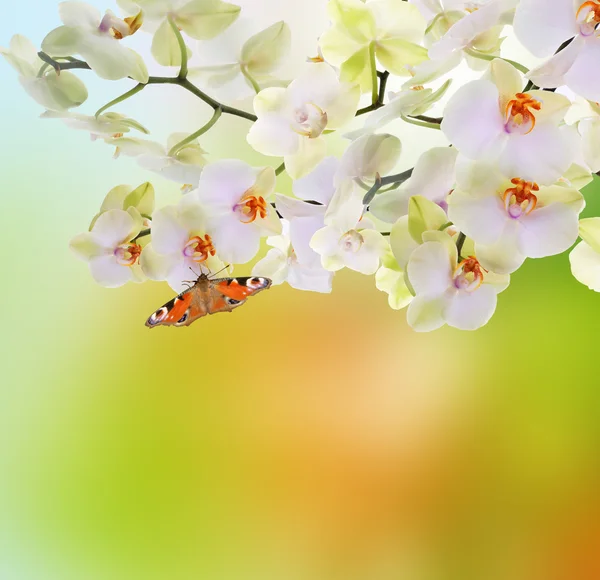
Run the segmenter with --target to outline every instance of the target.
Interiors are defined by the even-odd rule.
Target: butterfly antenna
[[[216,276],[222,272],[230,267],[230,264],[228,264],[225,266],[220,270],[213,275]]]

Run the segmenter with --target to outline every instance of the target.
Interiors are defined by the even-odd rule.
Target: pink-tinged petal
[[[206,262],[199,264],[195,262],[190,258],[182,258],[173,262],[165,278],[169,285],[174,291],[179,293],[189,287],[189,285],[195,281],[201,273],[209,274],[209,270],[206,266]]]
[[[296,199],[280,194],[275,194],[275,200],[277,211],[282,215],[284,219],[291,220],[294,218],[305,217],[320,217],[322,221],[327,207],[320,205],[308,204],[301,200]]]
[[[293,288],[300,290],[317,292],[322,293],[330,293],[332,289],[333,272],[327,271],[318,264],[314,267],[308,267],[297,262],[292,262],[289,268],[287,280],[288,284]]]
[[[101,13],[94,7],[86,3],[77,1],[66,1],[60,3],[58,7],[60,19],[67,26],[76,28],[80,27],[90,29],[88,30],[98,29],[102,18]]]
[[[133,219],[130,214],[122,210],[110,210],[100,215],[94,224],[92,233],[97,242],[107,248],[115,248],[129,239],[135,225]]]
[[[441,128],[445,135],[461,153],[472,159],[478,159],[483,157],[498,146],[506,137],[504,130],[504,121],[499,108],[499,94],[497,88],[491,81],[483,80],[478,80],[466,84],[456,92],[447,104]]]
[[[291,242],[299,263],[310,267],[314,267],[320,263],[319,255],[310,247],[310,242],[314,234],[320,229],[324,227],[324,221],[322,216],[320,217],[313,217],[295,218],[290,221],[290,236]]]
[[[583,38],[578,36],[564,49],[539,66],[531,70],[527,76],[533,83],[542,88],[556,88],[566,84],[565,75],[570,69],[577,58],[580,52],[584,42]]]
[[[491,1],[468,14],[456,22],[442,38],[429,49],[429,58],[435,60],[446,58],[455,50],[469,46],[480,34],[499,24],[509,24],[512,18],[511,11],[516,5],[519,0],[491,0]]]
[[[487,285],[483,285],[473,292],[458,291],[448,302],[444,312],[444,317],[448,325],[463,330],[475,330],[485,325],[492,317],[497,305],[497,295],[496,290],[491,286]]]
[[[231,217],[227,216],[215,221],[212,229],[214,245],[220,258],[227,263],[236,264],[242,264],[248,262],[257,254],[260,244],[260,230],[251,223],[241,223],[233,213]]]
[[[297,152],[301,137],[299,134],[293,131],[290,120],[286,117],[276,114],[267,114],[260,117],[252,126],[247,136],[248,143],[257,151],[265,155],[274,156],[280,156],[291,155]]]
[[[254,185],[258,174],[258,170],[241,161],[233,160],[220,160],[205,167],[200,179],[198,187],[198,198],[203,206],[207,207],[207,213],[230,213],[246,191]]]
[[[506,225],[502,234],[496,243],[492,245],[475,244],[475,250],[476,256],[483,268],[498,274],[509,274],[517,270],[523,263],[526,257],[521,251],[519,243],[519,232],[520,226],[515,219],[506,223]]]
[[[339,160],[332,156],[324,159],[316,166],[314,170],[305,176],[293,182],[293,193],[299,198],[305,200],[315,200],[327,206],[335,191],[334,180],[335,175],[339,167]]]
[[[579,31],[575,17],[575,10],[573,0],[552,0],[551,4],[546,0],[521,0],[516,10],[513,24],[515,33],[519,41],[531,52],[536,56],[543,57],[551,55],[564,41],[577,35]]]
[[[600,38],[595,36],[586,40],[573,65],[564,77],[565,81],[569,88],[581,96],[591,101],[596,102],[600,101],[600,75],[598,74],[600,59]]]
[[[426,242],[415,249],[410,258],[407,267],[408,276],[411,284],[417,295],[421,294],[428,295],[440,295],[444,293],[452,283],[452,266],[450,257],[446,249],[442,243],[436,242]]]
[[[152,225],[152,245],[155,251],[162,255],[175,254],[181,254],[185,245],[190,237],[190,231],[182,225],[179,213],[175,206],[167,206],[156,211],[153,216]]]
[[[446,300],[444,296],[433,296],[421,295],[414,298],[408,306],[407,315],[407,322],[412,329],[418,332],[429,332],[437,329],[444,325],[443,313],[446,306]]]
[[[111,254],[92,259],[89,264],[91,273],[93,277],[100,285],[111,288],[122,286],[132,279],[132,271],[130,267],[121,265],[117,262],[115,256]]]
[[[528,215],[519,220],[521,227],[519,233],[520,249],[525,256],[532,258],[540,258],[561,253],[565,251],[577,241],[579,230],[578,213],[576,209],[561,203],[556,203],[551,205],[534,210]]]
[[[500,196],[493,191],[491,196],[477,197],[460,190],[456,190],[449,196],[448,218],[463,232],[477,243],[488,245],[493,244],[498,240],[504,229],[506,222],[511,219],[508,215]]]
[[[568,126],[557,127],[549,124],[540,124],[530,133],[526,135],[512,135],[498,161],[500,167],[505,175],[517,176],[528,181],[534,181],[541,185],[550,184],[558,180],[567,170],[573,162],[576,154],[579,137],[574,127]]]
[[[585,285],[593,291],[600,292],[600,253],[596,252],[593,248],[584,241],[581,241],[573,250],[569,256],[572,274],[579,282]]]

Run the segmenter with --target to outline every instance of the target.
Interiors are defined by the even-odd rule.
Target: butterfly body
[[[148,318],[145,325],[151,328],[162,325],[173,326],[188,326],[197,319],[206,315],[221,312],[230,312],[235,308],[244,304],[248,297],[270,287],[271,279],[259,277],[226,278],[210,279],[206,274],[201,274],[192,286],[161,307]]]

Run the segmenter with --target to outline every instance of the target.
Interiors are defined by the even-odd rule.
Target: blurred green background
[[[332,295],[302,293],[280,285],[229,316],[208,317],[187,329],[146,329],[145,318],[173,294],[166,284],[148,283],[109,291],[94,284],[86,267],[67,250],[70,238],[85,229],[107,191],[119,183],[137,184],[152,178],[160,205],[177,200],[177,187],[145,173],[131,159],[112,160],[110,148],[56,122],[37,119],[41,109],[21,90],[13,70],[0,61],[0,192],[1,303],[0,452],[0,580],[471,580],[589,580],[600,578],[600,514],[598,449],[600,441],[599,297],[571,277],[567,255],[526,263],[500,298],[497,314],[486,327],[472,334],[448,329],[421,336],[407,328],[404,312],[393,312],[371,278],[348,272],[337,274]],[[117,109],[150,126],[160,140],[173,130],[193,131],[210,116],[205,106],[170,86],[143,92]],[[294,44],[297,54],[315,52],[315,39],[326,23],[324,0],[310,0],[309,4],[245,0],[266,25],[284,16],[306,44]],[[2,8],[0,44],[6,47],[13,32],[25,33],[37,44],[58,21],[55,2],[24,0]],[[251,163],[277,163],[254,154],[244,143],[246,120],[226,119],[202,141],[212,158],[242,157]],[[130,86],[128,81],[107,84],[82,71],[91,95],[83,110],[89,114]],[[587,216],[600,213],[600,182],[586,189]],[[404,138],[406,168],[424,147]],[[282,176],[279,191],[289,191],[289,182]]]

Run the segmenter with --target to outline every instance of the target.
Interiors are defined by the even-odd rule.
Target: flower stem
[[[188,72],[188,57],[187,48],[185,42],[179,29],[172,16],[168,16],[168,21],[177,39],[181,54],[181,64],[180,71],[178,77],[181,79],[186,79]]]
[[[369,46],[369,54],[370,64],[372,83],[372,105],[377,104],[379,98],[378,89],[378,77],[376,65],[375,48],[375,42],[371,42]]]
[[[253,122],[258,119],[255,115],[239,109],[225,105],[214,99],[202,91],[186,78],[174,77],[164,77],[150,76],[146,85],[140,84],[133,89],[138,92],[148,85],[153,84],[171,84],[180,86],[187,90],[211,106],[215,110],[220,107],[223,113],[247,119]],[[37,53],[43,61],[60,70],[79,69],[91,70],[91,67],[84,61],[75,59],[66,63],[60,63],[55,60],[44,52]],[[120,97],[112,101],[100,110],[101,113],[108,108],[130,96],[131,91]]]
[[[139,83],[132,89],[128,91],[122,95],[114,99],[102,107],[95,113],[95,117],[97,118],[105,111],[115,105],[128,99],[144,89],[146,85]]]
[[[222,109],[219,107],[213,111],[215,112],[212,117],[204,126],[181,141],[173,146],[168,153],[169,157],[175,155],[179,150],[199,137],[205,133],[213,127],[219,119],[222,113]]]
[[[513,66],[518,70],[524,74],[529,74],[529,69],[517,62],[509,59],[492,55],[489,55],[473,49],[466,48],[464,51],[471,56],[479,59],[488,61],[492,61],[498,58],[505,61]]]
[[[377,178],[374,184],[371,188],[365,195],[363,199],[363,204],[367,206],[373,199],[378,192],[379,194],[381,188],[386,185],[393,185],[385,191],[397,188],[411,177],[414,170],[414,167],[401,173]]]
[[[91,70],[91,68],[86,62],[76,59],[72,59],[68,62],[64,63],[60,63],[41,50],[38,54],[40,59],[54,68],[58,73],[62,70],[76,69],[80,69]]]
[[[278,176],[286,169],[285,164],[286,163],[282,163],[280,166],[275,169],[275,175]]]
[[[464,233],[460,232],[457,239],[456,243],[458,255],[458,259],[461,260],[462,258],[461,254],[464,244],[466,240],[466,236]]]
[[[429,128],[440,130],[440,124],[437,122],[424,121],[419,119],[415,117],[407,116],[401,113],[401,117],[405,122],[419,126]]]
[[[261,89],[256,80],[252,77],[248,71],[246,66],[242,64],[241,69],[241,71],[243,75],[248,81],[252,86],[256,94],[260,93]]]

